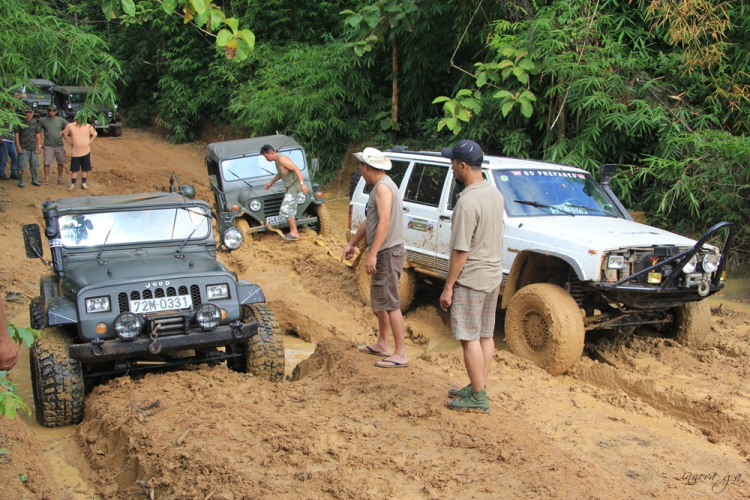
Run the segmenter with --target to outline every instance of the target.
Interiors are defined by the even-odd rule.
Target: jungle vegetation
[[[0,35],[5,55],[0,63],[2,85],[7,91],[24,78],[53,76],[67,84],[89,82],[117,95],[130,127],[155,121],[169,129],[172,141],[194,141],[206,123],[230,126],[246,136],[290,133],[320,160],[325,181],[336,177],[344,154],[350,147],[406,145],[411,148],[434,149],[452,144],[461,137],[477,140],[488,154],[540,159],[576,165],[595,173],[603,162],[621,164],[613,185],[628,209],[645,211],[649,223],[695,237],[721,219],[736,223],[735,263],[750,258],[750,166],[750,101],[750,7],[745,2],[712,0],[313,0],[0,0],[1,11]],[[71,49],[86,57],[70,58]]]

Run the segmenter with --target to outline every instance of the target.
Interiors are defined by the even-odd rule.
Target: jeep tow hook
[[[155,329],[151,332],[150,336],[149,336],[152,342],[149,344],[148,348],[151,353],[155,355],[161,351],[161,345],[158,341],[158,337],[157,332],[161,325],[157,325]]]
[[[92,347],[92,354],[97,357],[103,356],[104,352],[104,346],[103,348],[104,341],[100,338],[95,338],[95,339],[91,341]]]
[[[244,334],[244,333],[241,327],[242,327],[242,323],[241,321],[238,321],[234,322],[229,325],[232,329],[232,333],[235,338],[239,340],[243,338]]]

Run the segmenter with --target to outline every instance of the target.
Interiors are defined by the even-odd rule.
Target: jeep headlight
[[[718,268],[720,260],[720,255],[712,252],[705,255],[702,261],[702,265],[704,272],[708,273],[712,273]]]
[[[112,118],[113,114],[112,110],[111,112],[110,110],[107,114],[108,117],[111,118]]]
[[[109,297],[96,297],[96,298],[85,299],[86,311],[89,314],[96,313],[107,312],[111,311],[110,301]]]
[[[228,298],[229,295],[228,290],[228,284],[221,284],[219,285],[208,285],[206,288],[208,300],[211,300]]]
[[[610,269],[622,269],[624,265],[624,260],[625,262],[624,256],[614,255],[609,256],[607,268]]]
[[[306,198],[306,194],[301,192],[298,197],[297,202],[298,204],[302,204],[305,202]]]
[[[244,241],[244,237],[242,233],[239,229],[235,228],[228,228],[224,233],[222,237],[223,243],[228,249],[234,250],[240,247]]]
[[[696,256],[697,255],[693,255],[691,259],[683,266],[682,271],[687,274],[691,273],[696,269],[698,260]]]
[[[140,333],[144,325],[140,317],[131,312],[124,312],[117,316],[114,323],[114,329],[119,337],[126,341],[135,339]]]
[[[195,315],[195,320],[203,330],[209,330],[214,329],[218,326],[221,319],[221,311],[216,305],[208,303],[209,304],[204,304],[199,307]]]
[[[258,212],[261,208],[261,204],[259,200],[255,199],[254,199],[250,201],[249,206],[250,210]]]

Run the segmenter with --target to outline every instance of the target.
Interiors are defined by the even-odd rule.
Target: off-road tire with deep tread
[[[29,312],[30,324],[31,328],[38,330],[43,329],[45,325],[44,318],[44,306],[41,295],[31,299],[29,306]]]
[[[242,319],[243,323],[257,322],[258,326],[258,334],[249,339],[245,344],[246,360],[246,371],[258,378],[272,382],[278,382],[283,381],[285,373],[285,357],[282,332],[273,311],[266,304],[252,304],[242,306]]]
[[[707,300],[701,300],[684,304],[674,308],[674,323],[672,331],[676,341],[682,345],[687,347],[699,349],[705,346],[711,334],[711,314],[710,307]]]
[[[349,191],[349,196],[350,200],[352,199],[354,192],[359,181],[362,175],[361,172],[360,167],[356,167],[358,168],[352,173],[350,180]]]
[[[403,268],[399,281],[399,296],[401,303],[400,311],[406,311],[412,303],[414,299],[416,286],[416,274],[412,268]],[[371,304],[370,296],[372,276],[366,273],[365,264],[367,258],[368,250],[363,250],[358,269],[358,283],[361,300],[366,307]]]
[[[322,237],[326,237],[330,236],[331,225],[331,221],[330,214],[326,205],[322,204],[316,206],[316,214],[318,221],[315,226],[315,231]]]
[[[536,364],[552,375],[564,374],[572,365],[580,360],[584,345],[585,333],[583,319],[578,305],[571,295],[559,286],[545,283],[525,286],[512,297],[507,310],[505,322],[505,334],[510,350],[515,354]]]
[[[123,128],[121,125],[120,127],[116,127],[114,130],[114,137],[121,137],[123,133]]]
[[[244,237],[244,241],[243,245],[249,246],[252,245],[253,241],[251,233],[249,233],[250,226],[247,220],[243,217],[239,217],[235,219],[235,227],[241,231]]]
[[[44,330],[44,335],[36,340],[30,348],[30,367],[36,415],[36,419],[43,427],[56,427],[79,424],[83,417],[85,393],[82,364],[68,356],[68,346],[74,344],[74,338],[59,327],[49,327]]]

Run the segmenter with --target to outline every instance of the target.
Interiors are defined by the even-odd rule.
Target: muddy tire
[[[275,316],[271,309],[266,304],[252,304],[243,306],[243,323],[258,322],[258,333],[245,343],[246,361],[246,371],[258,378],[272,382],[278,382],[283,381],[285,373],[285,357],[282,332]]]
[[[585,333],[583,319],[576,301],[563,289],[555,285],[543,283],[529,285],[521,289],[512,297],[506,313],[505,326],[506,341],[513,353],[534,363],[552,375],[564,374],[574,363],[579,361],[583,350]]]
[[[707,300],[702,300],[695,302],[690,302],[682,305],[674,309],[674,314],[675,318],[673,330],[674,337],[677,342],[687,347],[699,349],[705,346],[710,335],[711,329],[711,316],[710,307]]]
[[[352,199],[354,192],[359,181],[362,175],[361,172],[360,167],[356,167],[358,168],[352,173],[350,180],[349,191],[349,196],[350,200]]]
[[[250,228],[248,221],[244,217],[240,217],[235,219],[235,227],[240,230],[245,238],[244,243],[245,246],[251,246],[253,241],[252,239],[252,235],[248,232]]]
[[[400,311],[406,311],[413,301],[415,295],[416,283],[416,274],[412,268],[404,268],[401,273],[399,284],[399,295],[401,303]],[[364,249],[358,268],[358,274],[359,290],[362,303],[368,307],[371,303],[370,296],[372,275],[367,274],[365,267],[368,251]]]
[[[45,325],[44,318],[44,305],[41,296],[38,296],[31,299],[29,306],[29,312],[30,324],[31,328],[38,330],[43,329]]]
[[[68,357],[68,346],[74,343],[74,338],[58,327],[45,328],[43,336],[35,341],[30,349],[30,367],[34,402],[36,409],[36,419],[43,427],[56,427],[79,424],[83,416],[85,394],[81,363]]]
[[[326,237],[330,236],[331,226],[331,221],[330,214],[326,205],[322,204],[317,206],[315,210],[319,221],[315,225],[315,229],[318,234],[322,237]]]
[[[121,137],[123,133],[123,129],[121,125],[120,127],[115,127],[113,135],[115,136],[113,137]]]

